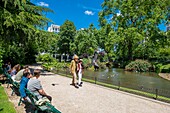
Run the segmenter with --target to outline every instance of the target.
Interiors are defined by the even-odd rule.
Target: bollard
[[[66,77],[67,75],[67,67],[66,69]]]
[[[155,89],[156,93],[155,99],[157,99],[158,95],[158,89]]]
[[[97,79],[95,75],[95,85],[97,80]]]
[[[120,90],[120,80],[118,83],[118,90]]]

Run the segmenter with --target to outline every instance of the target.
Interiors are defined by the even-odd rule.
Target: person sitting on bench
[[[19,89],[20,95],[24,100],[28,100],[25,92],[25,88],[27,88],[27,84],[29,80],[32,76],[32,74],[28,72],[22,72],[24,73],[22,78],[20,82],[20,86]]]
[[[34,70],[34,74],[32,78],[28,81],[27,88],[28,90],[38,97],[38,99],[42,99],[43,97],[47,97],[51,102],[52,98],[52,97],[46,94],[42,87],[42,86],[38,78],[40,77],[40,71],[38,70]]]
[[[24,72],[29,72],[30,74],[30,71],[28,67],[28,65],[27,65],[22,68],[24,69],[22,69],[15,75],[14,80],[14,81],[19,82],[20,82],[24,74]]]

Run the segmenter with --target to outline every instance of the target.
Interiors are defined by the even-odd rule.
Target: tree
[[[132,60],[137,57],[139,57],[143,54],[143,59],[144,58],[152,57],[150,55],[154,53],[159,47],[154,42],[156,41],[161,42],[161,40],[163,40],[160,36],[160,31],[158,27],[157,28],[158,25],[167,21],[167,16],[169,12],[168,9],[170,3],[169,0],[153,0],[155,1],[147,0],[142,0],[138,1],[134,0],[105,0],[102,5],[103,10],[99,13],[99,21],[102,28],[110,24],[114,31],[116,32],[120,39],[117,39],[117,47],[116,52],[120,59],[128,60]],[[140,56],[138,55],[136,51],[140,49],[138,48],[143,48],[143,51],[139,51],[142,53]]]
[[[111,61],[111,60],[114,55],[114,50],[113,52],[114,48],[114,41],[115,35],[113,35],[113,31],[114,33],[113,29],[110,24],[106,24],[105,26],[101,27],[98,31],[98,33],[96,37],[98,43],[100,48],[104,49],[107,54],[109,61]],[[110,36],[110,32],[112,32],[111,34]]]
[[[70,54],[70,43],[74,42],[74,38],[76,33],[76,28],[73,22],[72,22],[68,20],[66,20],[62,26],[60,28],[59,37],[60,35],[58,42],[58,48],[59,46],[58,52],[61,54],[65,53],[66,55],[67,53]]]
[[[37,47],[38,49],[39,42],[37,42],[43,33],[41,30],[46,24],[50,20],[45,17],[43,13],[51,11],[50,9],[34,5],[34,4],[30,2],[30,0],[4,0],[0,1],[0,24],[0,34],[1,32],[0,41],[2,42],[2,46],[5,52],[3,56],[4,59],[10,59],[15,63],[30,63],[34,61],[35,61],[35,56],[38,52]]]
[[[77,31],[76,34],[74,41],[73,43],[72,41],[70,48],[72,52],[77,54],[80,55],[85,54],[92,55],[97,47],[98,46],[97,41],[95,35],[97,31],[94,27],[93,24],[91,24],[88,29],[84,29],[80,30]]]

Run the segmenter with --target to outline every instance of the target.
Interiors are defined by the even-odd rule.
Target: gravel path
[[[41,82],[42,85],[47,94],[51,95],[53,97],[52,104],[63,113],[169,113],[170,111],[170,104],[165,103],[139,96],[116,90],[107,88],[93,84],[92,84],[85,82],[83,83],[83,87],[77,89],[70,85],[69,85],[71,82],[71,78],[69,78],[57,75],[43,76],[43,74],[40,78]],[[57,85],[53,86],[52,85],[53,83]]]
[[[46,93],[52,96],[53,100],[52,99],[52,104],[63,113],[170,113],[170,104],[143,97],[128,93],[112,89],[97,85],[85,82],[84,81],[83,86],[78,89],[70,85],[71,81],[73,81],[69,78],[51,73],[43,73],[39,78],[44,89]],[[11,96],[11,90],[10,88],[6,88],[6,85],[3,85],[9,97],[9,99],[14,105],[17,111],[17,113],[30,113],[26,111],[24,103],[19,106],[17,105],[19,101],[19,96],[15,95]],[[51,85],[53,84],[57,84],[55,86]],[[35,69],[35,67],[30,67]]]

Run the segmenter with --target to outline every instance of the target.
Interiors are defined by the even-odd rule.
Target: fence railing
[[[170,91],[168,90],[161,89],[155,88],[151,88],[147,87],[144,85],[128,82],[122,82],[118,80],[113,80],[113,79],[111,80],[100,78],[95,75],[94,76],[90,76],[84,75],[83,78],[83,80],[91,82],[95,84],[102,85],[108,87],[109,87],[120,90],[132,93],[139,95],[140,95],[151,98],[163,101],[170,103]],[[54,69],[53,72],[59,74],[66,76],[71,77],[70,75],[71,75],[68,68],[61,68],[59,69]]]

